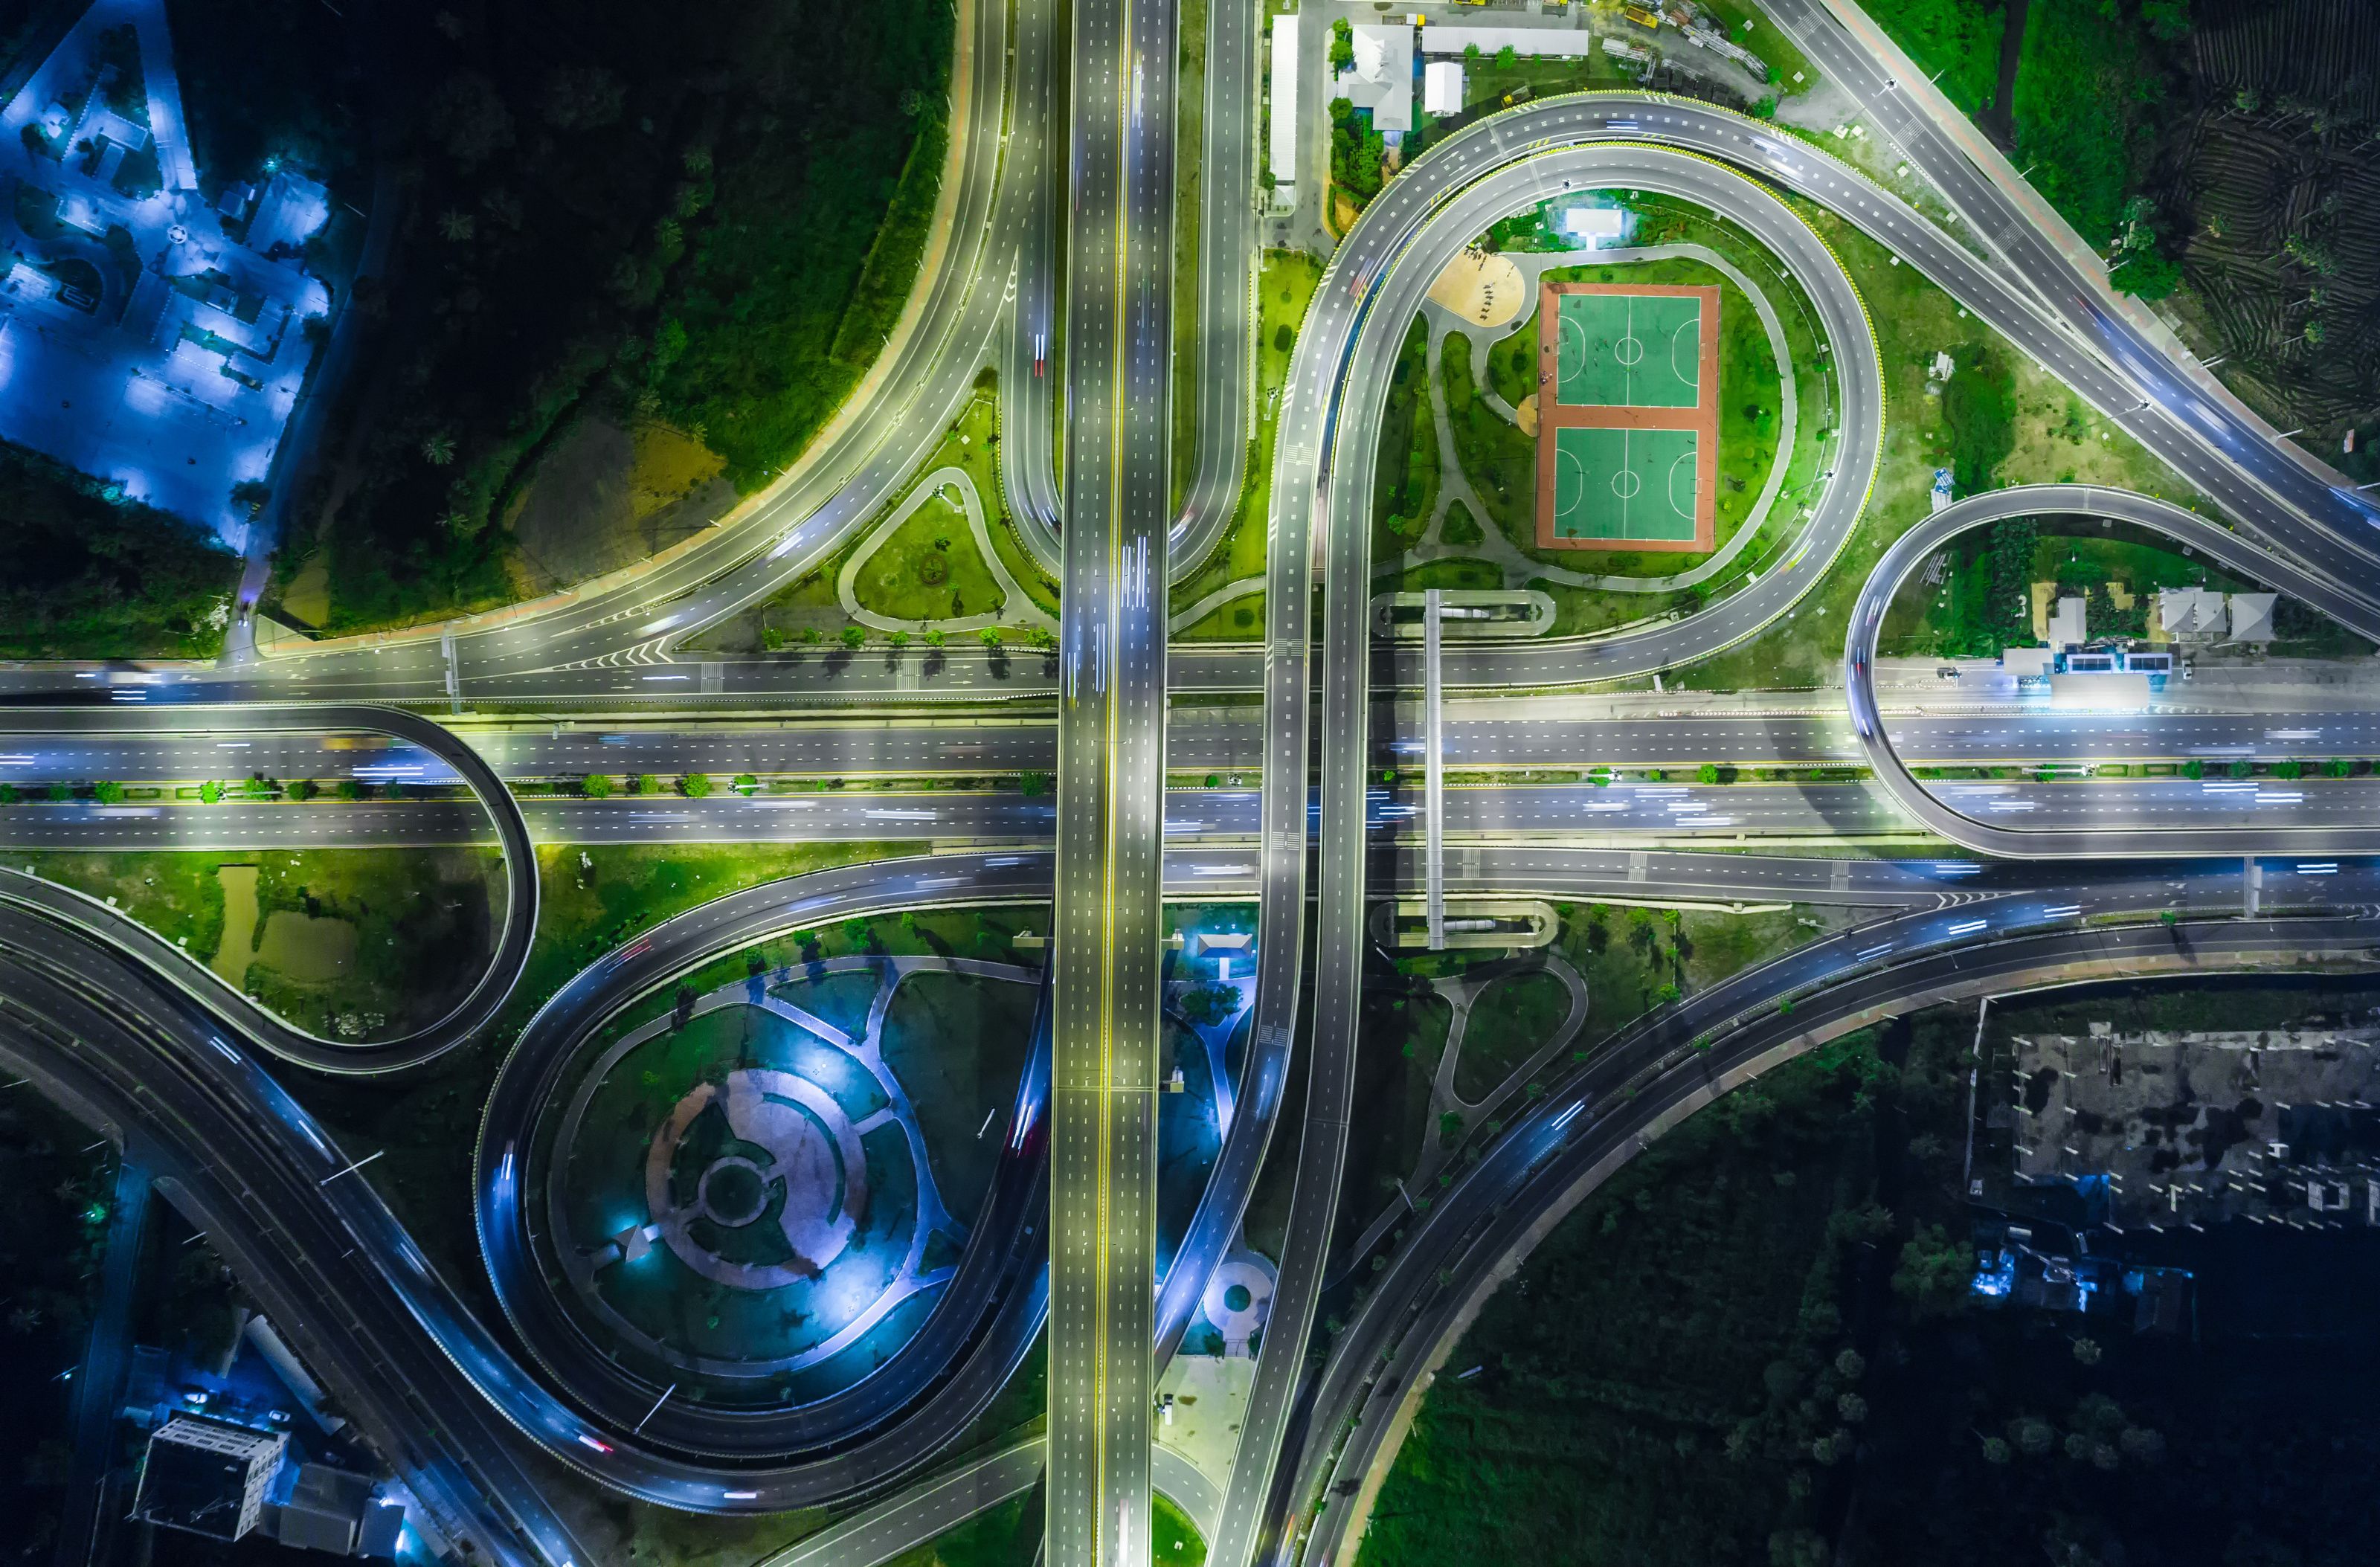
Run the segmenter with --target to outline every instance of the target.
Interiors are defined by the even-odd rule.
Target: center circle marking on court
[[[1625,367],[1633,367],[1645,358],[1645,346],[1641,340],[1632,334],[1621,338],[1615,344],[1614,352],[1615,361]]]

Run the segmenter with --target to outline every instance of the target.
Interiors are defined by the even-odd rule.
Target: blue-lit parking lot
[[[305,269],[302,248],[330,216],[327,190],[289,168],[211,172],[203,190],[188,147],[162,0],[114,0],[88,10],[0,112],[0,434],[119,487],[122,496],[179,514],[241,545],[256,495],[236,488],[263,482],[313,354],[307,322],[328,316],[330,290]]]

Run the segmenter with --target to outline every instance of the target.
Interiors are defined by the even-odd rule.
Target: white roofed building
[[[1384,26],[1359,24],[1352,27],[1353,66],[1337,75],[1333,94],[1372,113],[1372,128],[1392,144],[1413,128],[1414,30],[1410,25]]]
[[[2202,588],[2162,589],[2156,595],[2156,625],[2168,639],[2179,641],[2205,641],[2218,638],[2224,634],[2226,607],[2223,594]]]
[[[1463,65],[1457,60],[1429,61],[1424,67],[1424,110],[1434,116],[1448,116],[1462,114],[1464,102],[1464,76]]]
[[[1572,237],[1595,242],[1616,241],[1624,236],[1629,215],[1620,208],[1581,205],[1566,209],[1560,213],[1560,225],[1563,233]]]
[[[1276,205],[1293,205],[1293,188],[1297,177],[1299,18],[1294,14],[1275,14],[1271,18],[1271,56],[1268,167],[1274,179]]]
[[[2046,647],[2010,647],[2002,650],[2000,660],[2003,670],[2011,676],[2021,679],[2046,677],[2054,672],[2054,650]]]
[[[2088,640],[2086,614],[2087,601],[2078,597],[2058,598],[2048,622],[2048,643],[2053,649],[2079,648]]]
[[[1588,30],[1567,28],[1521,28],[1432,24],[1423,30],[1422,48],[1431,57],[1462,55],[1473,45],[1490,57],[1509,45],[1522,57],[1582,58],[1597,51],[1597,35]]]
[[[260,1523],[266,1493],[286,1453],[287,1435],[201,1417],[176,1415],[152,1436],[143,1460],[132,1517],[229,1541],[237,1541]]]

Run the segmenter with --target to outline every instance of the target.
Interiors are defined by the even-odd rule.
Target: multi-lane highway
[[[1880,557],[1853,608],[1844,656],[1851,712],[1868,762],[1901,810],[1948,839],[1993,854],[2032,857],[2069,857],[2181,854],[2371,853],[2380,849],[2380,829],[2349,820],[2292,820],[2252,813],[2250,820],[2206,823],[2186,813],[2154,821],[2054,820],[2049,814],[1995,812],[1988,821],[1962,813],[1954,802],[1923,789],[1896,753],[1877,708],[1872,676],[1876,636],[1895,593],[1922,560],[1959,533],[1998,518],[2046,511],[2094,512],[2156,529],[2234,569],[2253,569],[2366,638],[2380,638],[2380,611],[2362,596],[2292,562],[2276,558],[2190,512],[2135,494],[2042,486],[1993,492],[1955,503],[1901,535]]]
[[[681,777],[700,772],[723,790],[735,776],[805,784],[1010,777],[1056,767],[1056,727],[1040,712],[992,719],[787,722],[760,725],[663,722],[649,727],[454,726],[455,737],[508,783],[572,784],[599,772],[616,784],[650,773],[674,796]],[[2269,687],[2206,702],[2206,681],[2168,687],[2146,711],[2055,710],[2044,699],[1969,698],[1956,684],[1935,684],[1922,711],[1901,694],[1880,690],[1877,700],[1897,750],[1913,765],[1961,766],[2380,757],[2380,706],[2352,706],[2353,688],[2308,686],[2293,707]],[[1840,693],[1779,694],[1756,711],[1679,706],[1688,698],[1627,692],[1612,697],[1449,702],[1442,749],[1450,770],[1481,774],[1596,767],[1693,771],[1704,762],[1749,769],[1865,762]],[[32,798],[49,783],[178,784],[246,778],[438,785],[460,781],[436,754],[404,741],[307,732],[215,739],[200,716],[184,735],[145,736],[103,723],[81,734],[11,734],[6,710],[0,710],[0,778]],[[1266,758],[1264,716],[1253,711],[1176,707],[1167,721],[1166,762],[1171,773],[1257,776]],[[1367,744],[1382,768],[1419,765],[1421,714],[1402,709],[1380,715]]]
[[[1919,806],[1880,783],[1532,784],[1451,788],[1446,795],[1447,842],[1453,850],[1514,843],[1736,845],[1967,844],[1977,824],[2152,832],[2182,828],[2215,832],[2230,853],[2305,851],[2303,841],[2240,837],[2240,830],[2287,830],[2294,835],[2380,824],[2380,785],[2367,780],[2232,778],[2220,769],[2204,778],[1941,782],[1924,784]],[[1045,799],[1009,794],[920,792],[794,797],[524,802],[520,814],[538,841],[578,844],[888,843],[1043,846],[1057,837],[1054,808]],[[51,852],[145,849],[226,853],[315,847],[430,847],[494,842],[482,811],[459,800],[321,806],[228,803],[213,808],[75,804],[19,808],[0,817],[0,848]],[[1165,842],[1185,852],[1199,844],[1221,863],[1256,862],[1263,839],[1268,796],[1247,790],[1169,792],[1165,800]],[[1364,830],[1372,844],[1421,836],[1421,788],[1411,784],[1365,788]],[[1914,812],[1948,811],[1938,834],[1912,820]],[[2136,852],[2186,853],[2179,844],[2150,838]]]
[[[1149,1553],[1152,1522],[1148,1450],[1153,1395],[1151,1293],[1156,1254],[1157,1112],[1164,805],[1168,535],[1171,528],[1171,393],[1175,9],[1155,0],[1080,0],[1074,9],[1074,102],[1066,357],[1067,412],[1052,1008],[1047,1537],[1050,1560],[1065,1567],[1134,1563]]]
[[[2303,529],[2283,523],[2288,541],[2313,565],[2356,582],[2380,547],[2371,531],[2380,525],[2380,506],[2252,416],[2236,397],[2208,390],[2207,372],[2173,358],[2119,309],[2102,267],[2083,268],[2044,223],[2047,205],[2036,192],[2016,200],[1948,134],[1943,122],[1956,115],[1929,85],[1900,80],[1879,28],[1851,0],[1771,0],[1768,12],[1826,79],[1900,149],[1992,251],[1991,265],[2010,283],[2032,291],[2050,316],[2119,373],[2165,431],[2153,449],[2165,456],[2178,446],[2208,454],[2239,471],[2269,503],[2289,508],[2312,527]],[[2268,505],[2240,516],[2257,527],[2271,518]]]
[[[2239,855],[2269,851],[2267,905],[2342,907],[2380,896],[2361,853],[2380,845],[2380,795],[2362,783],[2208,778],[1917,783],[1905,765],[2353,756],[2380,752],[2380,722],[2350,702],[2094,716],[1941,695],[1879,709],[1872,639],[1900,578],[1956,529],[2015,512],[2076,511],[2155,525],[2370,633],[2375,511],[2166,356],[1900,84],[1844,0],[1778,0],[1776,18],[1986,238],[1973,249],[1811,146],[1723,109],[1636,93],[1552,99],[1465,127],[1401,173],[1364,213],[1322,278],[1278,415],[1264,645],[1166,652],[1166,584],[1219,539],[1238,498],[1245,406],[1256,15],[1209,7],[1196,456],[1184,513],[1170,506],[1174,14],[1141,0],[1075,6],[1064,60],[1051,6],[966,6],[950,225],[904,331],[859,398],[776,491],[660,562],[558,601],[428,635],[358,641],[217,670],[12,669],[0,688],[115,701],[17,722],[0,781],[311,777],[469,787],[464,798],[204,807],[158,798],[0,808],[0,844],[87,848],[498,840],[511,875],[506,924],[489,973],[439,1028],[373,1054],[289,1031],[114,911],[21,876],[0,879],[0,1054],[83,1115],[140,1143],[167,1193],[190,1207],[444,1527],[506,1561],[593,1559],[540,1492],[535,1466],[556,1459],[605,1485],[680,1508],[760,1512],[875,1493],[925,1463],[990,1402],[1050,1312],[1049,1556],[1063,1564],[1138,1561],[1149,1550],[1151,1375],[1236,1233],[1300,1053],[1307,1075],[1285,1255],[1232,1475],[1199,1503],[1222,1567],[1285,1555],[1318,1488],[1376,1472],[1390,1421],[1350,1418],[1409,1395],[1459,1303],[1529,1228],[1673,1115],[1829,1027],[1980,983],[2027,984],[2082,956],[2112,972],[2367,948],[2360,923],[2103,930],[2094,920],[2240,905]],[[1903,535],[1876,568],[1847,635],[1848,717],[1795,696],[1771,712],[1595,696],[1455,708],[1447,759],[1481,774],[1620,765],[1679,771],[1611,784],[1517,777],[1449,793],[1450,888],[1581,899],[1811,900],[1900,909],[1658,1014],[1524,1116],[1390,1257],[1365,1307],[1329,1347],[1311,1337],[1338,1203],[1370,900],[1418,881],[1406,771],[1418,728],[1384,689],[1417,687],[1416,648],[1370,646],[1368,522],[1384,394],[1402,333],[1446,260],[1502,215],[1564,189],[1613,185],[1694,200],[1758,236],[1810,298],[1841,394],[1842,438],[1801,539],[1777,568],[1693,615],[1615,636],[1449,649],[1448,686],[1478,694],[1558,689],[1658,672],[1750,638],[1798,606],[1860,529],[1885,440],[1882,375],[1857,290],[1775,188],[1820,202],[1893,249],[2173,467],[2239,529],[2107,492],[1978,496]],[[617,1004],[775,929],[907,906],[1048,898],[1057,905],[1048,1096],[1029,1071],[1010,1111],[1013,1146],[957,1278],[907,1349],[846,1396],[789,1410],[671,1407],[555,1321],[522,1219],[534,1124],[564,1061]],[[527,1360],[477,1319],[259,1058],[368,1071],[421,1059],[485,1024],[522,970],[537,912],[533,842],[824,839],[1032,845],[996,855],[917,854],[749,892],[672,921],[565,985],[521,1038],[484,1122],[475,1196],[491,1270]],[[1054,654],[878,652],[734,660],[679,651],[686,638],[825,562],[898,494],[995,358],[1004,370],[1004,476],[1027,548],[1062,570],[1065,619]],[[1259,898],[1257,1003],[1234,1115],[1190,1231],[1156,1294],[1152,1173],[1160,898]],[[516,800],[506,787],[596,773],[921,780],[1036,771],[1056,765],[1056,796],[922,788]],[[856,1567],[1017,1486],[1036,1458],[1018,1449],[874,1510],[803,1558]],[[2024,865],[1670,854],[1662,844],[1915,831]],[[201,707],[255,695],[588,713],[593,726],[454,730],[380,713]],[[1703,785],[1685,774],[1703,764],[1865,763],[1877,781]],[[613,713],[864,708],[866,719],[736,729],[610,720]],[[1012,723],[881,723],[930,704],[1023,698]],[[1318,844],[1310,1024],[1300,1033],[1310,849]],[[1262,710],[1167,712],[1167,695],[1258,693]],[[398,735],[386,749],[330,748],[313,727]],[[1257,784],[1167,792],[1168,766]],[[1319,570],[1321,703],[1307,691]],[[1308,1551],[1336,1554],[1335,1508]]]

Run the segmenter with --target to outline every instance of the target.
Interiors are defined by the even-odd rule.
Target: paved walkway
[[[1241,599],[1263,592],[1268,587],[1268,577],[1257,575],[1232,580],[1207,593],[1185,608],[1170,615],[1168,625],[1169,636],[1179,635],[1221,607]],[[1264,640],[1262,625],[1250,626],[1247,639],[1253,642]]]
[[[867,1336],[905,1299],[947,1282],[953,1269],[926,1264],[929,1240],[936,1232],[963,1241],[969,1225],[943,1205],[915,1105],[882,1057],[881,1031],[898,988],[915,973],[953,973],[1030,984],[1036,978],[1030,969],[980,959],[926,955],[853,955],[770,969],[720,985],[694,1002],[695,1017],[735,1005],[759,1008],[856,1061],[885,1101],[881,1109],[845,1127],[828,1084],[817,1085],[820,1099],[809,1109],[831,1132],[847,1132],[846,1144],[886,1124],[898,1124],[909,1150],[915,1178],[915,1211],[898,1259],[865,1302],[841,1302],[843,1320],[823,1337],[788,1354],[727,1362],[661,1340],[615,1307],[596,1286],[596,1276],[609,1264],[602,1236],[572,1236],[557,1225],[555,1251],[576,1294],[607,1329],[643,1352],[690,1371],[724,1371],[739,1377],[792,1372],[830,1360]],[[674,1027],[674,1018],[665,1014],[629,1032],[608,1048],[576,1091],[557,1134],[557,1146],[574,1152],[547,1172],[550,1209],[558,1216],[569,1211],[570,1197],[554,1184],[577,1163],[577,1127],[591,1098],[632,1051]],[[846,973],[867,973],[876,980],[865,1023],[857,1034],[849,1033],[798,1004],[803,992],[780,996],[778,988]],[[856,1183],[865,1170],[845,1146],[837,1162],[842,1181]],[[836,1287],[831,1275],[806,1287],[810,1294]],[[784,1076],[785,1068],[762,1065],[758,1069]],[[785,1091],[804,1092],[799,1084],[788,1083]]]
[[[971,476],[956,466],[944,466],[926,474],[894,510],[867,535],[838,574],[836,588],[841,606],[853,620],[878,631],[918,634],[931,629],[953,633],[1011,626],[1038,626],[1055,631],[1059,623],[1041,609],[1016,581],[994,547],[987,528],[981,498]],[[929,619],[900,619],[865,609],[855,595],[859,570],[926,504],[943,498],[945,491],[955,491],[974,543],[1004,597],[1000,612]]]
[[[1424,1145],[1413,1170],[1404,1176],[1402,1189],[1343,1256],[1342,1268],[1365,1258],[1408,1209],[1408,1193],[1424,1189],[1460,1150],[1444,1148],[1435,1133],[1441,1114],[1462,1115],[1467,1131],[1493,1113],[1572,1044],[1586,1021],[1590,999],[1584,978],[1571,964],[1548,951],[1529,957],[1478,966],[1459,976],[1433,980],[1432,990],[1452,1008],[1446,1040],[1433,1082]],[[1462,1049],[1467,1041],[1470,1017],[1482,992],[1500,979],[1537,972],[1551,974],[1562,983],[1570,998],[1570,1011],[1549,1039],[1478,1101],[1463,1100],[1454,1087]]]

